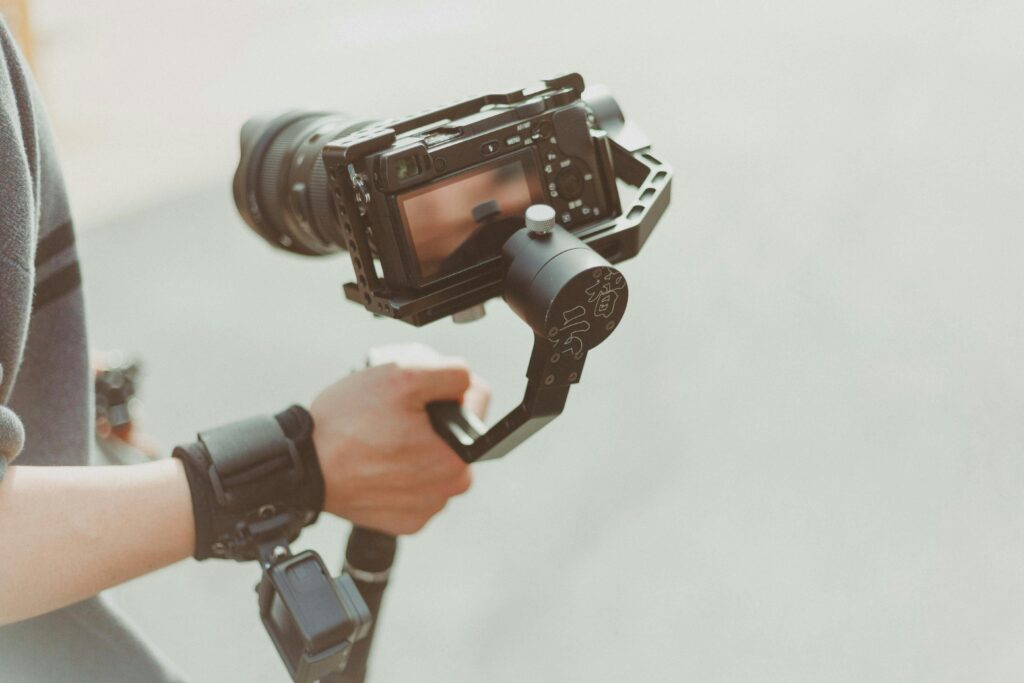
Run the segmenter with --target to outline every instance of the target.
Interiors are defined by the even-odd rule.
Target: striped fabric
[[[75,239],[71,221],[66,221],[38,242],[34,261],[36,274],[33,298],[33,314],[39,311],[55,300],[81,286],[80,269],[72,247]]]

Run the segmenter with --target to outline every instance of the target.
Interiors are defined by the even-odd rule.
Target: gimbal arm
[[[566,402],[571,384],[577,382],[587,353],[578,358],[570,357],[558,367],[552,363],[551,341],[536,335],[529,368],[527,386],[522,402],[489,430],[473,415],[456,402],[438,402],[427,407],[434,429],[465,462],[498,458],[505,455],[560,414]]]

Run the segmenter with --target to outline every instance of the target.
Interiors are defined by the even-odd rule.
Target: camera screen
[[[511,160],[507,159],[460,173],[450,178],[399,195],[397,199],[403,222],[413,246],[422,278],[431,279],[461,270],[500,254],[501,246],[514,232],[523,227],[525,211],[531,204],[544,202],[539,173],[531,151],[526,151]]]

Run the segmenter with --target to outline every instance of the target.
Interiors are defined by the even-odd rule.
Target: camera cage
[[[374,234],[371,211],[367,209],[372,190],[373,172],[361,163],[370,155],[391,148],[401,135],[466,117],[493,107],[520,105],[542,99],[557,107],[583,102],[588,105],[591,126],[590,131],[598,166],[595,170],[609,205],[608,217],[572,231],[574,235],[613,264],[637,255],[669,203],[672,170],[649,152],[651,147],[643,135],[626,123],[611,98],[589,101],[584,95],[584,80],[577,72],[542,81],[542,87],[480,96],[410,116],[372,124],[328,143],[322,153],[334,197],[338,222],[357,280],[343,285],[345,296],[377,315],[391,317],[419,326],[475,306],[503,293],[504,265],[500,257],[480,263],[442,281],[411,286],[388,273],[388,264],[379,272],[375,261],[382,256],[380,246],[388,236]],[[637,189],[628,207],[621,207],[617,180]]]

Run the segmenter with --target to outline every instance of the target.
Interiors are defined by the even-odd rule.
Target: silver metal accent
[[[457,312],[452,315],[452,319],[456,323],[462,324],[476,321],[485,317],[486,311],[484,306],[482,303]]]
[[[553,208],[544,204],[536,204],[531,206],[526,210],[525,217],[526,228],[530,230],[533,234],[540,235],[550,233],[554,228],[556,224],[556,214]]]
[[[357,172],[353,164],[348,164],[348,174],[353,187],[355,198],[361,215],[365,215],[366,211],[366,205],[372,200],[364,176]]]
[[[280,545],[273,547],[272,554],[272,558],[276,561],[288,557],[289,553],[287,547]]]
[[[365,583],[383,583],[387,581],[389,577],[391,569],[389,568],[385,570],[377,572],[372,572],[360,569],[353,566],[346,560],[344,564],[344,571],[350,575],[355,580]]]

